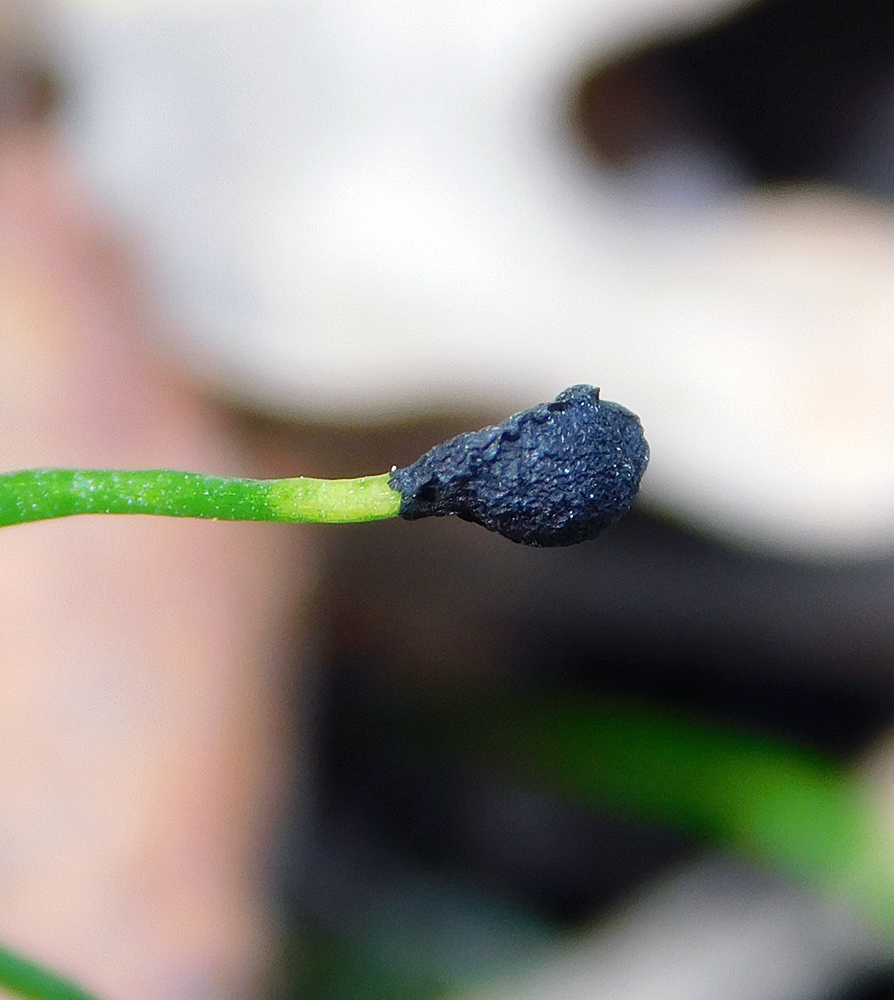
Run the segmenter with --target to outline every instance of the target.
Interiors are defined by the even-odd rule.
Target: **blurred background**
[[[569,550],[526,550],[454,521],[319,528],[67,522],[10,530],[0,555],[0,914],[0,939],[78,977],[108,999],[251,996],[314,1000],[470,998],[868,1000],[894,995],[894,655],[894,9],[880,0],[553,0],[527,3],[288,0],[5,0],[0,16],[0,416],[7,428],[0,465],[169,466],[232,474],[353,476],[407,464],[436,442],[588,381],[641,416],[653,454],[640,506],[601,540]]]

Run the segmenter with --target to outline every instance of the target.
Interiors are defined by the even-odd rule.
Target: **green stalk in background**
[[[750,857],[783,874],[851,901],[885,933],[894,949],[894,852],[890,827],[860,781],[859,776],[819,754],[768,739],[717,726],[697,724],[669,712],[592,699],[545,697],[530,700],[508,696],[502,691],[485,700],[435,699],[437,710],[420,709],[398,725],[409,726],[414,744],[470,755],[494,769],[543,789],[678,829]]]
[[[30,1000],[96,1000],[96,998],[66,978],[57,975],[29,960],[4,948],[0,948],[0,990],[9,995]]]

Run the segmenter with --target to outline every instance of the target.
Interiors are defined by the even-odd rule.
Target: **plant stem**
[[[74,983],[11,951],[0,947],[0,989],[4,994],[31,1000],[96,1000],[93,996]]]
[[[303,477],[273,480],[238,479],[167,470],[138,470],[33,469],[0,475],[0,526],[89,513],[114,514],[145,514],[228,520],[334,523],[364,522],[397,516],[402,496],[388,485],[389,474],[341,480],[323,480]]]

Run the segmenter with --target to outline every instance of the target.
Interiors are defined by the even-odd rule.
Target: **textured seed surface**
[[[517,542],[540,547],[569,545],[595,537],[627,512],[636,495],[650,455],[638,417],[621,406],[599,400],[599,390],[582,384],[563,391],[554,401],[514,415],[498,426],[460,435],[432,449],[409,467],[392,472],[389,484],[403,496],[399,515],[407,519],[452,515],[480,524]]]

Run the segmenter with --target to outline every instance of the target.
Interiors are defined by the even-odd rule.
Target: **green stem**
[[[342,480],[322,480],[303,477],[273,480],[236,479],[169,470],[124,470],[34,469],[0,475],[0,526],[87,513],[118,514],[145,514],[228,520],[334,523],[364,522],[397,516],[402,496],[388,485],[389,474]]]
[[[21,956],[4,948],[0,948],[0,989],[4,994],[31,1000],[96,1000],[93,996],[68,979],[60,976]]]

